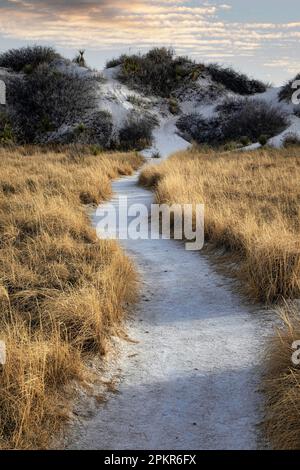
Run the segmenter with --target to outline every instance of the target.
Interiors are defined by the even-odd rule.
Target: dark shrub
[[[181,84],[183,79],[190,75],[195,67],[195,64],[187,58],[183,57],[176,57],[173,50],[165,48],[157,48],[150,50],[146,55],[134,55],[128,56],[124,55],[120,57],[118,65],[122,65],[119,75],[119,79],[133,87],[135,87],[144,92],[164,97],[169,97],[174,90]],[[116,59],[113,64],[117,64]]]
[[[263,134],[259,136],[258,141],[260,144],[261,145],[263,146],[267,145],[268,140],[268,136]]]
[[[216,118],[209,119],[205,119],[202,115],[198,114],[190,114],[188,115],[182,115],[179,119],[176,124],[178,129],[180,130],[183,137],[188,140],[193,140],[200,144],[210,144],[215,145],[222,140],[221,136],[221,132],[220,121]]]
[[[117,59],[107,62],[107,67],[113,67],[120,66],[119,79],[132,87],[135,87],[143,92],[169,98],[180,86],[192,86],[200,76],[204,76],[209,74],[216,83],[222,85],[227,89],[242,95],[249,95],[266,91],[267,85],[257,80],[251,79],[245,75],[237,72],[230,68],[225,68],[215,64],[206,65],[202,64],[197,64],[186,57],[176,57],[173,49],[163,48],[155,48],[143,55],[122,55]]]
[[[192,139],[201,144],[219,145],[234,141],[240,141],[246,137],[253,142],[257,142],[260,136],[265,135],[267,139],[281,132],[287,127],[288,123],[286,115],[279,109],[263,101],[253,100],[242,100],[231,103],[227,101],[224,105],[218,106],[219,116],[207,120],[200,115],[183,115],[177,122],[177,127],[185,137]],[[233,109],[231,115],[229,109]]]
[[[36,46],[26,47],[18,49],[12,49],[0,55],[0,67],[8,68],[16,72],[20,72],[23,71],[27,73],[30,73],[40,65],[46,63],[48,64],[61,57],[54,49],[50,47]]]
[[[168,105],[169,111],[171,114],[175,115],[180,113],[180,107],[177,99],[173,98],[170,98],[169,101]]]
[[[290,132],[292,133],[288,133],[285,135],[283,143],[284,147],[296,146],[300,146],[300,135],[296,133],[294,133]]]
[[[81,125],[82,129],[78,136],[78,143],[95,145],[99,146],[103,148],[109,148],[110,146],[112,136],[113,126],[112,118],[111,114],[105,111],[95,111],[90,115],[86,117]],[[77,126],[76,132],[80,131]]]
[[[89,145],[92,150],[91,153],[99,154],[99,149],[101,150],[110,148],[112,141],[112,136],[113,126],[112,117],[109,112],[97,110],[91,113],[86,116],[83,121],[73,126],[66,126],[64,125],[56,131],[45,134],[42,142],[47,144],[64,145],[74,144],[78,147],[82,148],[83,145]]]
[[[227,118],[227,117],[231,116],[242,109],[245,103],[245,99],[235,98],[237,99],[231,98],[226,98],[222,103],[216,106],[216,110],[223,119]]]
[[[240,138],[240,142],[242,146],[247,146],[251,144],[251,139],[250,141],[249,137],[245,136],[243,136]]]
[[[295,78],[287,82],[282,88],[279,93],[279,100],[282,101],[284,100],[287,101],[287,102],[292,100],[292,96],[296,90],[296,89],[292,87],[293,83],[297,80],[300,80],[300,74],[298,74]]]
[[[233,140],[238,140],[243,136],[247,135],[251,141],[256,142],[261,135],[267,136],[267,139],[282,132],[287,127],[288,123],[286,115],[278,108],[271,105],[263,101],[251,99],[253,100],[246,100],[242,108],[234,113],[227,119],[225,119],[222,125],[222,132],[224,141]]]
[[[244,74],[242,74],[229,67],[222,67],[217,64],[211,64],[207,66],[207,70],[210,74],[213,80],[217,82],[222,84],[226,88],[234,92],[241,95],[250,95],[256,93],[261,93],[267,90],[267,85],[262,82],[257,80],[251,79]]]
[[[95,81],[91,78],[75,74],[65,74],[54,69],[48,65],[44,64],[37,67],[32,74],[29,75],[11,78],[7,83],[7,100],[8,106],[15,132],[20,141],[27,143],[38,142],[45,133],[49,132],[53,132],[58,129],[63,125],[71,125],[84,119],[87,113],[95,107],[96,92]]]
[[[152,116],[148,116],[140,117],[134,114],[131,114],[123,127],[119,130],[119,148],[125,150],[141,150],[145,148],[150,146],[152,142],[152,132],[157,122]]]
[[[127,56],[126,55],[122,55],[118,58],[114,58],[106,62],[106,68],[111,68],[116,67],[122,64]]]

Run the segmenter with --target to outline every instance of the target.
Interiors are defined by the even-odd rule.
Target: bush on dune
[[[69,63],[53,50],[55,49],[39,46],[18,49],[14,49],[0,55],[0,66],[5,66],[16,72],[24,72],[4,77],[7,88],[7,107],[5,111],[7,124],[0,117],[0,138],[2,144],[9,142],[13,139],[20,144],[67,144],[72,143],[98,145],[103,148],[109,148],[111,144],[113,123],[111,115],[97,109],[97,94],[98,90],[97,77],[91,74],[82,74],[76,71],[76,67],[59,67],[61,61]],[[76,62],[79,66],[85,66],[84,57],[84,51],[80,50]],[[56,59],[61,59],[57,66]]]
[[[39,65],[44,64],[49,64],[55,60],[62,57],[51,47],[35,46],[30,47],[26,47],[18,49],[12,49],[4,53],[0,54],[0,67],[4,67],[12,70],[15,72],[31,72],[36,69]]]
[[[230,90],[235,93],[242,95],[251,95],[257,93],[261,93],[265,92],[267,88],[266,84],[260,81],[254,79],[250,79],[247,75],[240,73],[229,67],[223,67],[217,64],[211,64],[207,66],[207,70],[210,74],[213,80],[223,85],[226,89]]]
[[[236,98],[225,98],[221,103],[216,106],[216,111],[219,115],[224,120],[231,117],[234,113],[239,112],[240,112],[246,102],[244,99]]]
[[[107,61],[106,64],[106,68],[113,68],[121,65],[125,60],[127,56],[128,55],[124,54],[117,58],[113,58]]]
[[[177,123],[178,128],[184,136],[200,144],[207,144],[215,146],[234,141],[240,141],[246,138],[253,142],[257,142],[262,135],[266,136],[267,140],[283,131],[288,126],[288,121],[286,116],[280,109],[260,100],[248,99],[247,100],[239,99],[237,100],[227,100],[216,108],[218,113],[215,117],[207,119],[198,114],[186,115],[181,116]]]
[[[154,128],[157,124],[156,120],[152,115],[147,115],[142,118],[135,114],[131,114],[123,126],[119,131],[119,140],[118,147],[123,150],[141,150],[145,148],[150,146],[152,142],[152,133]]]
[[[110,149],[113,144],[113,123],[111,114],[105,111],[98,110],[90,113],[78,124],[71,126],[63,126],[55,132],[45,134],[45,143],[50,144],[63,145],[67,144],[95,146],[100,149]]]
[[[207,77],[208,74],[216,83],[221,85],[226,89],[242,95],[249,95],[266,91],[267,85],[257,80],[252,79],[230,68],[226,68],[215,64],[203,65],[205,64],[197,64],[186,57],[176,57],[173,50],[165,48],[155,48],[143,55],[123,55],[118,58],[108,62],[106,67],[113,67],[120,66],[119,76],[120,80],[144,92],[168,98],[181,86],[187,83],[191,84],[197,80],[200,76]]]
[[[111,114],[105,111],[100,111],[94,112],[83,120],[83,130],[79,132],[78,139],[79,143],[95,145],[99,145],[103,148],[110,148],[112,137],[113,127],[113,123]]]
[[[261,135],[265,135],[269,138],[283,131],[287,127],[288,123],[286,116],[279,108],[271,105],[263,101],[257,100],[247,100],[240,109],[233,113],[228,120],[225,120],[222,130],[225,140],[241,139],[239,138],[246,134],[252,141],[256,142]]]
[[[220,122],[217,118],[205,119],[202,115],[195,113],[192,114],[182,115],[175,124],[183,137],[187,140],[191,140],[197,143],[202,144],[206,143],[213,145],[218,145],[222,139],[221,128]]]
[[[7,99],[9,112],[15,132],[21,142],[28,143],[39,142],[45,133],[58,130],[60,126],[73,124],[84,119],[87,113],[94,109],[96,97],[96,91],[94,79],[75,74],[66,74],[59,72],[48,65],[44,64],[38,66],[31,74],[24,77],[18,77],[10,78],[7,84]]]
[[[286,134],[285,134],[283,142],[284,147],[297,146],[299,147],[300,145],[300,135],[297,133],[290,132]]]
[[[124,55],[120,57],[118,65],[120,65],[119,79],[133,87],[135,87],[144,92],[168,98],[172,93],[192,71],[194,67],[193,62],[184,57],[176,57],[173,50],[165,48],[156,48],[151,50],[146,55],[132,55],[130,56]]]

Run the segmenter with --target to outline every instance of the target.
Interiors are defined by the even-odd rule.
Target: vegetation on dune
[[[184,57],[176,57],[173,50],[165,48],[154,48],[144,55],[124,55],[119,58],[120,69],[118,78],[122,81],[147,93],[161,96],[167,98],[182,82],[192,71],[195,66],[192,61]],[[112,67],[112,61],[106,65]]]
[[[208,65],[198,64],[186,57],[179,56],[177,57],[172,49],[164,48],[155,48],[144,54],[122,55],[117,59],[113,59],[107,63],[107,67],[120,67],[119,74],[119,79],[131,86],[135,87],[144,92],[168,98],[181,86],[188,83],[193,84],[198,78],[210,76],[215,82],[220,84],[228,90],[244,95],[249,95],[264,92],[267,87],[264,83],[250,78],[232,69],[213,64]]]
[[[0,55],[0,67],[6,67],[15,73],[4,77],[7,89],[7,104],[5,112],[12,138],[8,134],[8,126],[6,122],[5,133],[0,121],[1,143],[8,143],[12,141],[21,144],[41,143],[54,142],[63,143],[76,142],[85,143],[87,139],[79,139],[79,135],[76,131],[78,124],[83,121],[87,129],[90,122],[92,130],[88,129],[87,135],[93,134],[90,143],[94,143],[95,137],[93,117],[89,114],[96,109],[96,95],[97,85],[95,77],[83,75],[76,73],[75,69],[59,68],[57,64],[66,65],[70,62],[62,58],[53,48],[38,46],[17,49],[13,49]],[[106,127],[107,117],[100,128]],[[99,125],[99,112],[97,118],[97,128]],[[99,144],[103,144],[102,139]],[[107,142],[111,141],[108,137]]]
[[[211,64],[207,66],[207,70],[211,76],[214,81],[223,85],[227,89],[235,93],[242,95],[251,95],[257,93],[262,93],[266,91],[267,85],[261,81],[249,78],[247,75],[240,73],[230,67],[223,67],[218,64]]]
[[[37,45],[35,46],[24,47],[19,49],[12,49],[0,54],[0,67],[7,68],[15,72],[19,72],[30,73],[34,71],[37,67],[43,64],[50,64],[55,60],[62,58],[53,48],[49,47],[39,46]]]
[[[240,142],[247,140],[250,142],[257,142],[263,134],[267,140],[283,131],[288,126],[288,118],[279,108],[257,99],[228,99],[216,108],[217,113],[216,117],[210,118],[205,118],[199,114],[182,115],[177,122],[177,126],[185,138],[192,140],[200,144],[207,144],[216,146],[235,141]]]
[[[260,100],[246,100],[240,110],[237,111],[230,116],[228,120],[224,120],[222,128],[223,128],[224,139],[229,140],[239,139],[243,136],[248,136],[250,140],[254,142],[258,140],[261,135],[265,135],[268,139],[281,132],[288,126],[288,120],[285,114],[277,107]]]
[[[97,145],[104,149],[139,149],[150,144],[155,123],[149,121],[148,117],[130,116],[120,131],[113,128],[112,118],[108,113],[98,112],[97,103],[99,89],[96,77],[92,74],[81,74],[71,67],[57,67],[57,58],[71,65],[51,48],[39,46],[14,49],[0,55],[0,66],[4,66],[16,72],[23,72],[6,78],[7,90],[7,122],[0,126],[1,143],[40,144],[48,143],[67,144],[73,143]],[[106,64],[110,66],[119,65],[119,79],[129,85],[145,92],[168,98],[169,111],[175,115],[181,112],[175,92],[181,88],[192,87],[199,78],[211,78],[217,85],[243,95],[264,91],[266,86],[231,69],[212,64],[208,65],[198,64],[186,57],[177,57],[172,49],[165,48],[155,48],[143,55],[124,55]],[[236,111],[229,114],[229,106],[225,111],[225,103],[219,110],[219,117],[207,120],[198,115],[183,115],[178,122],[178,128],[188,137],[199,143],[224,143],[244,137],[256,141],[261,134],[271,138],[278,129],[282,129],[284,119],[276,109],[267,109],[267,105],[259,102],[245,102],[235,103]],[[79,65],[86,65],[84,59],[84,51],[80,50],[74,62]]]
[[[283,143],[284,147],[297,146],[299,149],[300,143],[300,137],[297,133],[289,132],[290,133],[286,133],[284,139]]]
[[[157,120],[151,115],[146,115],[142,118],[135,114],[130,114],[128,118],[119,131],[119,143],[117,144],[119,148],[126,151],[129,150],[142,150],[147,147],[150,147],[153,139],[152,132],[157,124]]]
[[[84,145],[93,145],[103,150],[111,149],[114,145],[113,126],[113,122],[111,114],[108,112],[99,110],[97,111],[93,111],[85,116],[79,123],[72,126],[68,126],[56,132],[51,133],[50,137],[46,136],[46,142],[59,145],[70,144],[79,146]],[[42,135],[40,140],[43,140]]]
[[[48,65],[44,64],[39,66],[31,74],[24,77],[18,76],[9,79],[7,86],[7,98],[9,114],[13,123],[14,132],[20,142],[27,143],[39,142],[45,133],[57,131],[63,125],[71,125],[85,118],[88,112],[95,108],[96,93],[95,80],[75,74],[65,74],[54,69]]]
[[[63,149],[58,153],[32,147],[0,151],[0,308],[1,340],[5,341],[7,349],[7,362],[0,370],[0,448],[43,448],[48,446],[50,441],[68,417],[72,392],[71,382],[87,378],[86,358],[95,353],[104,354],[111,334],[117,334],[125,312],[127,303],[135,300],[137,288],[135,271],[131,263],[114,241],[99,240],[90,225],[83,203],[98,203],[111,195],[110,179],[122,174],[129,174],[141,164],[141,157],[134,154],[102,154],[96,157],[72,147]]]
[[[53,49],[37,46],[30,48],[25,48],[8,51],[0,56],[0,67],[2,57],[2,64],[17,72],[26,72],[4,76],[7,87],[7,105],[0,116],[0,144],[55,144],[59,145],[74,144],[81,144],[94,145],[102,149],[138,150],[151,144],[152,138],[152,131],[157,122],[146,113],[142,115],[131,113],[121,129],[116,129],[110,113],[99,110],[98,104],[99,96],[99,85],[97,75],[89,73],[83,74],[70,63],[58,55]],[[84,51],[80,50],[78,55],[73,62],[80,66],[86,66],[84,58]],[[55,62],[60,57],[60,63]]]

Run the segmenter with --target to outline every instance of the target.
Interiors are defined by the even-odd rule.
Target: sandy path
[[[129,240],[122,243],[129,254],[134,259],[143,279],[143,296],[132,319],[128,323],[129,336],[137,340],[137,344],[122,341],[120,357],[114,367],[122,372],[117,394],[111,394],[107,402],[99,407],[92,417],[83,420],[71,440],[69,448],[92,449],[255,449],[263,446],[258,427],[261,417],[262,397],[257,390],[260,378],[260,354],[269,323],[268,314],[244,305],[238,295],[234,294],[227,280],[215,272],[206,257],[198,252],[185,251],[184,246],[173,240],[149,240],[135,241]],[[152,201],[153,194],[137,186],[137,176],[116,181],[113,186],[116,195],[127,195],[131,203],[143,202],[149,205]]]

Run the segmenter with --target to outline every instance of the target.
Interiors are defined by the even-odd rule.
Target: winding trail
[[[121,341],[120,353],[116,362],[112,367],[122,373],[117,394],[110,394],[107,402],[100,405],[92,416],[82,420],[71,441],[69,448],[90,449],[252,449],[264,447],[258,426],[261,419],[262,396],[258,391],[261,369],[261,353],[270,322],[267,312],[259,312],[257,308],[245,305],[242,300],[232,289],[230,282],[215,272],[206,257],[198,252],[185,251],[183,244],[172,240],[127,240],[122,243],[127,252],[134,260],[140,272],[143,282],[142,298],[128,322],[128,335],[137,342]],[[152,193],[136,185],[138,175],[119,180],[113,184],[115,196],[112,202],[116,205],[118,196],[127,195],[130,204],[138,202],[150,205],[153,199]]]

